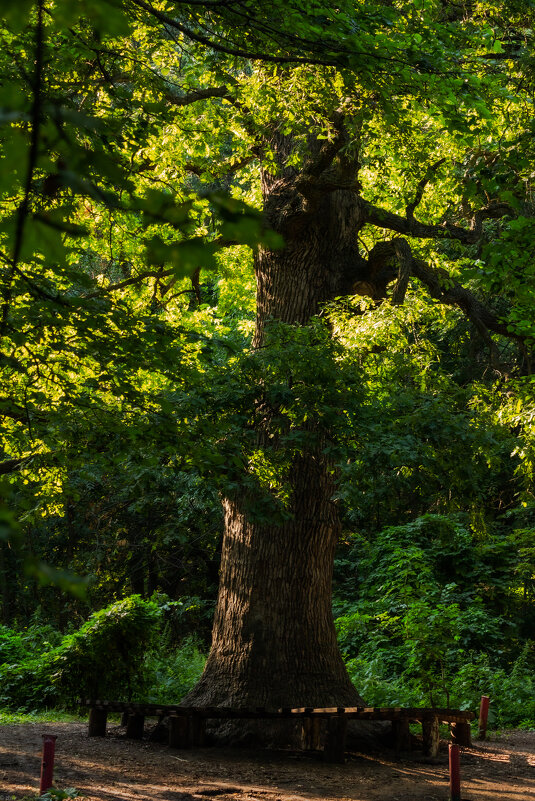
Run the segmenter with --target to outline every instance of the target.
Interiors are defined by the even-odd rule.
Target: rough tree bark
[[[294,458],[289,475],[291,520],[277,525],[261,525],[247,519],[244,498],[225,499],[225,532],[212,646],[203,677],[184,702],[192,704],[270,706],[316,706],[353,705],[362,701],[350,681],[337,646],[331,607],[331,585],[334,554],[340,527],[337,509],[332,500],[334,489],[331,466],[318,444]],[[273,319],[290,324],[307,324],[325,302],[346,293],[365,261],[358,256],[357,235],[362,223],[357,195],[348,189],[319,191],[307,183],[306,175],[283,168],[288,142],[280,138],[276,143],[282,171],[275,177],[263,173],[262,182],[265,216],[270,227],[283,235],[286,244],[282,251],[259,250],[255,257],[257,285],[257,322],[254,343],[257,348],[263,345],[266,321]],[[258,433],[260,443],[268,433],[269,420]],[[325,160],[332,172],[332,159]]]

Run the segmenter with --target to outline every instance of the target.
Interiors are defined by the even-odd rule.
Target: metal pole
[[[460,778],[460,769],[459,746],[451,743],[449,745],[449,763],[450,785],[450,801],[461,801]]]
[[[479,726],[478,739],[483,740],[487,739],[486,738],[487,722],[488,718],[489,706],[490,700],[488,696],[482,696],[481,699],[479,721]]]
[[[41,796],[44,793],[52,786],[54,765],[55,743],[57,736],[53,735],[42,735],[43,741],[43,747],[41,769],[40,787],[39,792]]]

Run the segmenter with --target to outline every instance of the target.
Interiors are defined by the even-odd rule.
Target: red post
[[[482,696],[481,699],[479,721],[479,726],[478,739],[485,740],[486,738],[487,723],[488,717],[490,699],[486,696]]]
[[[43,739],[43,747],[41,769],[40,787],[39,792],[41,796],[44,793],[52,786],[55,748],[55,742],[57,738],[55,735],[42,735]]]
[[[449,762],[450,784],[450,801],[461,801],[460,778],[460,769],[459,746],[451,743],[449,745]]]

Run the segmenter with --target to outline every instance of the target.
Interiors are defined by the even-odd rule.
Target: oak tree
[[[341,525],[335,501],[337,416],[344,417],[346,399],[338,386],[328,404],[314,403],[337,380],[336,329],[327,309],[341,300],[362,314],[357,298],[368,298],[367,315],[382,304],[403,305],[411,291],[424,291],[437,301],[462,309],[485,341],[494,365],[499,361],[498,337],[506,337],[524,348],[527,365],[533,333],[526,310],[532,308],[532,287],[519,276],[512,282],[503,258],[517,239],[532,249],[530,82],[532,78],[530,3],[351,2],[332,7],[322,3],[166,2],[95,0],[84,17],[69,3],[37,1],[30,27],[17,31],[18,7],[11,2],[4,32],[4,71],[23,82],[22,98],[7,108],[6,159],[17,147],[30,153],[14,187],[7,188],[2,333],[13,343],[5,364],[17,377],[18,393],[6,395],[7,413],[15,423],[36,419],[47,400],[32,391],[53,393],[55,379],[68,389],[50,405],[92,413],[91,387],[105,391],[118,420],[125,398],[135,407],[140,373],[122,370],[117,354],[141,352],[136,339],[155,343],[149,367],[172,383],[184,381],[170,356],[183,331],[142,311],[134,291],[148,291],[154,313],[190,274],[198,298],[201,279],[228,248],[251,247],[256,281],[256,320],[249,362],[260,365],[243,437],[223,493],[225,529],[212,647],[203,677],[187,699],[198,704],[296,706],[352,705],[361,700],[348,677],[336,641],[331,610],[332,563]],[[100,248],[104,230],[111,241],[106,269],[96,264],[87,245]],[[45,337],[49,353],[62,353],[60,369],[31,348]],[[73,359],[79,353],[87,371],[84,390],[73,376]],[[24,315],[35,315],[36,303],[47,321],[29,330]],[[260,486],[275,498],[269,514],[262,514]],[[493,308],[492,293],[508,295],[508,310]],[[61,252],[66,243],[81,254],[76,264]],[[6,472],[20,459],[11,445]],[[23,374],[32,358],[30,396]],[[47,454],[53,450],[51,433],[42,436]],[[319,358],[316,364],[303,372],[302,360]],[[226,443],[212,432],[214,442],[223,454]],[[270,360],[278,366],[269,385]]]

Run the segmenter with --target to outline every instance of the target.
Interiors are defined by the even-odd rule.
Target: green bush
[[[388,671],[380,656],[375,659],[368,660],[356,658],[347,661],[347,668],[352,681],[368,705],[381,707],[392,706],[417,706],[422,704],[422,696],[407,684],[401,676],[397,676]]]
[[[0,625],[0,665],[4,663],[12,664],[41,654],[45,650],[49,650],[61,642],[62,636],[53,626],[49,625],[34,624],[27,627],[22,631],[17,631],[4,625]]]
[[[370,541],[356,536],[355,557],[351,551],[342,566],[348,576],[352,556],[359,570],[355,574],[353,599],[349,580],[343,586],[343,594],[334,605],[339,643],[353,681],[366,702],[373,705],[433,705],[477,709],[482,695],[491,696],[491,723],[501,726],[534,724],[535,720],[535,656],[532,642],[523,645],[523,635],[532,636],[533,628],[523,624],[533,606],[529,593],[517,591],[519,565],[523,566],[521,542],[516,535],[505,538],[501,532],[481,540],[455,516],[426,515],[406,525],[386,528]],[[524,615],[520,614],[518,598],[522,599]]]
[[[458,706],[477,710],[482,695],[488,695],[491,700],[489,715],[489,723],[494,727],[519,726],[534,726],[535,719],[535,644],[528,641],[509,672],[500,668],[491,667],[487,654],[476,655],[459,669],[452,682],[452,694]]]
[[[23,634],[7,627],[2,625],[0,628],[0,663],[10,663],[22,661],[30,656],[28,644]]]
[[[471,653],[465,663],[450,677],[449,692],[449,705],[454,708],[467,709],[477,713],[482,695],[490,696],[489,725],[494,728],[511,727],[533,727],[535,723],[535,672],[533,668],[534,654],[534,643],[527,643],[525,649],[509,671],[491,666],[487,654]],[[347,668],[353,682],[368,704],[374,706],[414,706],[427,705],[429,700],[419,679],[409,676],[392,674],[380,657],[369,660],[355,658],[347,661]]]
[[[34,709],[58,705],[70,708],[74,707],[79,697],[105,697],[128,701],[144,691],[146,680],[145,658],[154,638],[161,612],[157,604],[133,595],[93,614],[77,632],[64,636],[60,645],[39,656],[32,656],[17,663],[0,665],[0,681],[2,688],[0,703],[9,708]]]
[[[150,673],[150,685],[147,689],[147,698],[150,702],[171,704],[179,702],[194,685],[201,676],[206,659],[194,638],[190,637],[185,639],[179,648],[173,648],[169,649],[160,647],[151,654],[148,661],[148,669]]]

